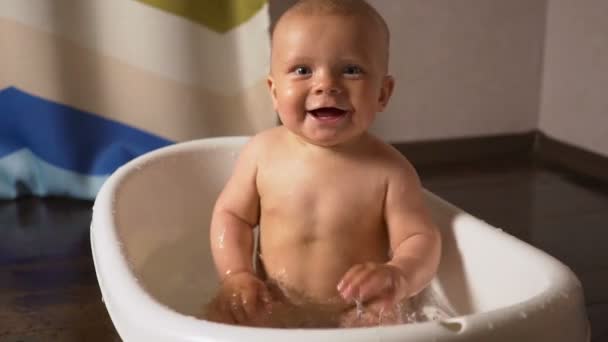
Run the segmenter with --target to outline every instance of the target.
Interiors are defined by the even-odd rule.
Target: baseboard
[[[536,133],[536,141],[534,151],[534,160],[552,166],[556,166],[577,174],[595,179],[608,184],[608,157],[562,142],[547,136],[541,132]]]
[[[608,183],[608,157],[594,153],[549,137],[538,130],[524,133],[488,136],[402,143],[392,143],[402,153],[417,167],[423,167],[427,165],[447,163],[465,163],[491,159],[498,160],[525,160],[553,167],[558,167],[578,175],[598,180],[604,183]]]
[[[422,166],[433,164],[478,161],[483,159],[510,158],[518,159],[523,158],[530,158],[535,144],[537,132],[532,131],[525,133],[476,137],[402,143],[394,143],[393,145],[411,161],[414,165]]]

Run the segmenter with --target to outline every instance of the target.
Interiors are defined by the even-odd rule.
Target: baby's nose
[[[316,87],[315,88],[314,93],[319,95],[324,94],[330,94],[334,95],[342,92],[342,87],[337,79],[332,75],[326,75],[328,74],[320,76]]]

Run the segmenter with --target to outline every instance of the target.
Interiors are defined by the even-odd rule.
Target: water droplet
[[[493,330],[494,326],[492,322],[488,322],[488,328],[489,330]]]
[[[222,249],[224,248],[225,234],[225,228],[220,234],[218,238],[218,246],[221,250]]]
[[[520,316],[522,319],[526,319],[527,317],[527,313],[522,311],[521,313],[520,311]]]

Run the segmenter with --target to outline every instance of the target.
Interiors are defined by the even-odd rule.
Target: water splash
[[[362,316],[364,311],[364,307],[360,299],[355,299],[356,307],[356,316],[358,320],[361,319]]]

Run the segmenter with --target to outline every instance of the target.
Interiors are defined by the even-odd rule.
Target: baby
[[[396,150],[367,131],[377,114],[385,109],[394,87],[394,79],[387,74],[388,64],[389,33],[386,23],[372,7],[362,0],[302,0],[289,9],[279,20],[272,34],[271,68],[268,83],[273,103],[283,125],[262,132],[251,139],[241,152],[232,175],[216,202],[211,223],[211,244],[214,260],[221,279],[221,289],[209,308],[207,319],[234,324],[280,327],[324,327],[368,325],[400,321],[391,308],[404,304],[426,287],[436,273],[440,257],[441,239],[424,204],[420,182],[411,164]],[[253,266],[253,230],[258,224],[260,228],[259,246],[261,267],[256,272]],[[367,316],[360,314],[362,305]]]

